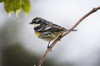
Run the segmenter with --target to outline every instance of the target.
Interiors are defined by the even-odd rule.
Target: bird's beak
[[[33,24],[31,21],[29,24]]]

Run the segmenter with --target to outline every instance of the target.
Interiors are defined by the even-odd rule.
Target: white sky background
[[[33,18],[37,16],[42,17],[57,24],[66,27],[64,28],[69,28],[77,22],[78,20],[79,19],[88,12],[95,7],[96,7],[100,6],[100,0],[31,0],[31,9],[27,18],[23,16],[24,22],[18,23],[22,25],[22,27],[19,33],[20,35],[19,40],[23,42],[25,47],[29,50],[38,54],[42,53],[41,54],[41,57],[44,52],[45,52],[47,44],[48,43],[36,37],[33,30],[33,26],[28,24]],[[99,50],[100,51],[99,47],[100,48],[100,29],[100,10],[98,10],[98,11],[87,18],[80,24],[75,28],[75,29],[79,30],[76,32],[72,32],[66,36],[59,42],[58,42],[52,50],[53,50],[53,52],[48,54],[48,57],[53,58],[58,62],[67,62],[65,61],[71,62],[77,64],[77,66],[95,66],[98,60],[97,60],[99,55],[98,54]],[[20,19],[19,17],[12,17],[16,15],[12,15],[11,17],[8,16],[3,7],[3,4],[0,4],[0,28],[5,24],[4,22],[6,19],[15,20],[19,19],[18,21],[20,21]],[[21,16],[20,14],[19,12],[19,16]]]

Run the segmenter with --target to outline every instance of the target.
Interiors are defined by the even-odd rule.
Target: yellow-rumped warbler
[[[51,22],[39,17],[35,17],[30,24],[33,24],[35,32],[35,33],[37,36],[38,37],[44,40],[49,42],[47,47],[49,48],[49,45],[52,40],[54,40],[60,36],[63,32],[68,31],[68,30],[63,27],[57,25],[52,23],[53,22]],[[77,31],[75,30],[74,30],[72,31]]]

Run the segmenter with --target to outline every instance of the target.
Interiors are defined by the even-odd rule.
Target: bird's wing
[[[67,30],[63,27],[57,25],[50,22],[49,22],[48,26],[45,26],[47,27],[43,30],[46,32],[46,31],[55,32],[63,31]]]

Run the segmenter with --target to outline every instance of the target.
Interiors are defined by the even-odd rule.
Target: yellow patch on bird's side
[[[35,33],[38,38],[39,34],[39,33],[37,32]]]

